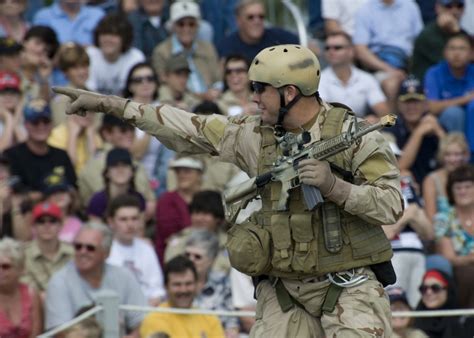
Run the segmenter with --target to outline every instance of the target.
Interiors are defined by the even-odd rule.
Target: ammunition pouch
[[[266,275],[290,279],[322,276],[331,272],[372,265],[390,260],[392,256],[391,246],[381,227],[370,224],[360,217],[345,212],[343,207],[327,200],[314,211],[307,210],[303,202],[303,194],[300,187],[288,190],[287,211],[277,209],[282,193],[282,182],[272,181],[257,190],[262,199],[262,209],[256,212],[247,223],[233,226],[229,232],[227,247],[231,264],[238,270],[250,276]],[[281,149],[277,143],[272,129],[261,128],[262,141],[258,166],[258,173],[270,172]],[[328,139],[341,133],[343,123],[351,114],[342,108],[332,108],[327,114],[321,130],[321,139]],[[332,156],[330,160],[336,176],[349,181],[353,180],[351,166],[340,152]],[[381,274],[389,276],[386,272]]]
[[[269,272],[271,267],[271,241],[269,232],[266,229],[251,221],[245,223],[234,225],[228,232],[226,247],[228,252],[231,265],[242,273],[252,276],[257,276],[265,274]]]

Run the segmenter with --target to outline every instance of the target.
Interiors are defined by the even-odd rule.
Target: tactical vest
[[[262,209],[253,216],[255,223],[270,235],[270,257],[267,275],[290,278],[302,278],[312,276],[319,276],[331,272],[343,271],[352,268],[372,265],[390,260],[392,256],[392,251],[390,243],[380,226],[370,224],[358,217],[345,212],[343,208],[328,200],[313,211],[306,210],[302,191],[300,187],[291,190],[288,202],[288,211],[274,211],[280,197],[281,187],[281,182],[271,182],[259,191],[262,201]],[[281,151],[276,141],[271,128],[261,128],[262,140],[258,170],[258,175],[269,171]],[[344,120],[349,116],[348,110],[341,108],[332,108],[326,114],[326,118],[322,125],[321,139],[326,139],[341,133]],[[347,171],[351,171],[350,163],[345,162],[341,153],[328,158],[328,161]],[[333,172],[336,176],[341,177],[339,173]]]

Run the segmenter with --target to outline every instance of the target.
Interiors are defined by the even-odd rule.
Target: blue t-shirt
[[[36,14],[33,21],[34,25],[43,25],[51,27],[56,32],[58,39],[61,44],[67,42],[76,42],[82,45],[91,45],[93,42],[93,32],[99,21],[101,20],[105,13],[102,9],[90,6],[83,5],[75,18],[71,19],[61,8],[58,2],[57,2],[52,5],[39,10]]]
[[[474,89],[474,65],[469,63],[465,74],[463,77],[459,78],[454,77],[446,61],[443,61],[429,68],[425,76],[424,83],[426,95],[428,99],[435,100],[445,100],[463,96]]]
[[[251,62],[256,55],[263,49],[272,46],[282,44],[299,44],[299,38],[295,34],[280,28],[265,28],[265,30],[262,39],[256,44],[249,44],[244,42],[237,31],[232,33],[217,44],[217,50],[220,57],[224,58],[230,55],[242,55],[248,59]]]

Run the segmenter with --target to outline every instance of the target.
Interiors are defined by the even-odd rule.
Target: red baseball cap
[[[0,91],[11,90],[17,91],[20,92],[20,85],[21,81],[19,76],[15,73],[10,71],[0,71]]]
[[[56,204],[48,202],[43,202],[38,204],[34,207],[32,212],[33,222],[35,222],[41,217],[46,215],[52,217],[59,219],[62,219],[62,212],[61,210]]]

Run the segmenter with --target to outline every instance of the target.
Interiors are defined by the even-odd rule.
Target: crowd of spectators
[[[246,179],[246,174],[234,165],[220,162],[208,155],[191,156],[173,152],[156,139],[113,116],[89,113],[84,116],[66,116],[67,97],[53,95],[52,86],[66,86],[120,96],[148,105],[168,104],[196,114],[221,114],[229,117],[258,114],[247,73],[252,58],[263,48],[277,44],[299,43],[298,34],[268,22],[268,2],[256,0],[149,0],[97,1],[69,0],[5,0],[0,2],[0,337],[33,337],[69,320],[93,306],[102,290],[114,290],[122,304],[226,310],[256,310],[251,279],[231,267],[225,247],[228,226],[220,192]],[[372,123],[390,112],[399,115],[395,126],[383,130],[399,163],[405,208],[403,216],[396,224],[383,226],[394,250],[393,264],[398,278],[395,286],[388,290],[393,310],[474,308],[474,166],[474,93],[474,0],[308,0],[300,10],[308,17],[309,45],[323,64],[318,95],[327,102],[340,102],[353,110],[356,116]],[[181,317],[172,314],[124,312],[120,321],[122,333],[133,337],[216,336],[235,337],[248,334],[255,318],[200,316]],[[474,325],[468,318],[393,319],[393,329],[399,337],[460,337]],[[63,332],[61,337],[100,337],[101,326],[91,318]]]

